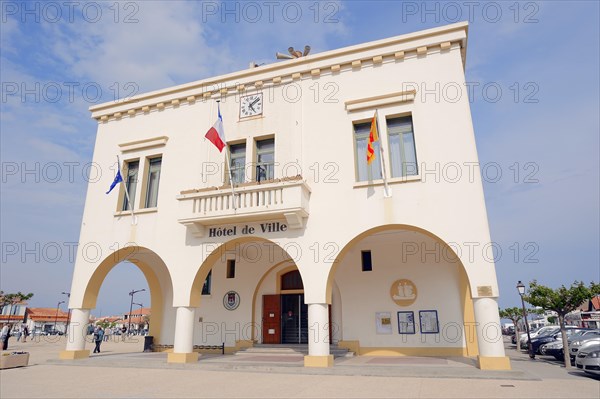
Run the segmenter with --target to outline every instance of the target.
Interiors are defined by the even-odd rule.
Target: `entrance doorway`
[[[304,344],[308,343],[308,308],[304,301],[304,294],[286,294],[281,296],[281,343],[286,344]]]

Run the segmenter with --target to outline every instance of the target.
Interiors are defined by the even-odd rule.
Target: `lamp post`
[[[57,307],[56,311],[54,324],[53,331],[56,332],[56,328],[57,320],[59,309],[60,304],[65,303],[65,301],[59,301],[57,305]]]
[[[72,308],[68,307],[68,313],[67,320],[65,328],[65,335],[67,335],[69,323],[70,323],[71,309]],[[70,292],[62,292],[61,294],[67,295],[68,299],[70,299]]]
[[[519,280],[516,287],[518,291],[521,298],[522,306],[523,317],[526,329],[527,336],[528,342],[528,351],[530,359],[535,359],[535,355],[533,352],[530,334],[529,326],[527,320],[527,315],[524,303],[523,295],[525,294],[525,285]],[[517,345],[520,345],[519,341],[517,341]]]
[[[135,305],[139,306],[140,308],[139,320],[138,327],[138,331],[140,330],[139,325],[141,324],[142,320],[142,312],[143,304],[141,303],[132,303]]]
[[[133,290],[128,294],[131,296],[130,309],[129,315],[128,318],[128,331],[130,334],[131,328],[131,315],[132,311],[134,294],[140,292],[145,291],[145,289],[140,289],[142,290]]]

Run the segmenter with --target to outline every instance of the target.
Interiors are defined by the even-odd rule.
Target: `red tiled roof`
[[[596,295],[598,296],[593,297],[590,302],[591,302],[593,309],[589,309],[592,310],[600,310],[600,295]]]
[[[55,320],[65,322],[67,321],[68,313],[58,309],[58,314],[56,308],[27,308],[26,313],[27,317],[35,321],[53,321]]]

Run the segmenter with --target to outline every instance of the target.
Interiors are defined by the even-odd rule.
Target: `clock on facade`
[[[241,98],[240,103],[240,118],[243,118],[252,116],[261,115],[263,111],[263,98],[262,93],[257,93],[259,94],[249,95]]]

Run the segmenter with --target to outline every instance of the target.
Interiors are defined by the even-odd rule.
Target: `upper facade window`
[[[400,177],[418,175],[418,170],[412,119],[411,115],[405,117],[391,118],[386,120],[388,135],[390,155],[391,173],[391,177]]]
[[[139,167],[139,160],[127,161],[125,166],[126,174],[125,185],[128,195],[124,196],[123,202],[122,211],[126,211],[131,209],[128,199],[135,205],[136,191],[138,179]]]
[[[356,165],[356,173],[357,181],[369,181],[382,179],[380,156],[380,142],[376,141],[372,144],[377,158],[369,165],[367,162],[367,148],[371,125],[371,121],[363,123],[355,123],[354,126],[355,153]]]
[[[152,208],[157,207],[158,193],[161,170],[162,161],[162,157],[158,157],[149,159],[148,173],[147,178],[147,185],[144,208]]]
[[[235,144],[229,145],[230,157],[230,163],[231,177],[234,184],[245,183],[246,152],[246,143]]]
[[[378,125],[379,139],[372,143],[376,159],[369,165],[367,161],[367,147],[370,133],[371,121],[362,123],[354,123],[356,178],[358,182],[367,181],[373,181],[382,179],[381,143],[383,139],[383,145],[388,147],[388,152],[385,156],[384,162],[387,174],[394,178],[399,178],[418,175],[418,169],[415,140],[413,129],[412,116],[390,117],[385,120],[385,126]],[[382,134],[387,131],[387,144]]]
[[[264,140],[257,140],[256,143],[257,165],[256,168],[256,180],[258,181],[271,180],[275,178],[274,169],[274,162],[275,148],[274,139],[266,139]]]

